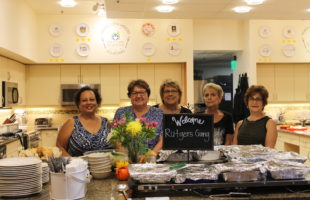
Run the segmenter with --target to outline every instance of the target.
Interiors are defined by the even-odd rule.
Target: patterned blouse
[[[79,156],[83,155],[83,153],[87,151],[100,150],[107,149],[111,148],[110,144],[108,143],[106,139],[109,131],[108,125],[108,121],[105,117],[101,117],[101,122],[102,120],[101,126],[98,132],[94,134],[91,133],[86,130],[81,123],[77,115],[73,117],[74,121],[74,129],[71,136],[69,140],[68,149],[68,153],[72,156]]]
[[[155,121],[158,123],[158,127],[155,131],[159,134],[158,135],[155,139],[147,141],[148,148],[153,149],[154,147],[157,143],[159,139],[160,138],[158,137],[163,135],[162,130],[163,112],[163,111],[157,108],[151,106],[148,112],[141,117],[146,118],[147,121]],[[133,119],[135,120],[137,117],[134,112],[132,106],[126,106],[118,109],[117,110],[114,116],[114,120],[116,119],[120,120],[125,117],[124,116],[125,112],[130,112]]]

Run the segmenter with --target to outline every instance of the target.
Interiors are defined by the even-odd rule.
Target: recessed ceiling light
[[[259,5],[263,3],[265,1],[263,0],[245,0],[245,2],[249,5]]]
[[[59,1],[59,4],[63,7],[72,7],[76,6],[77,2],[74,0],[63,0]]]
[[[310,12],[310,8],[309,8],[304,11],[309,12]]]
[[[232,9],[237,13],[245,13],[249,12],[252,8],[247,6],[238,6],[240,7],[236,7]]]
[[[174,8],[173,6],[163,5],[165,6],[160,6],[156,7],[156,9],[158,12],[169,13],[167,12],[171,12],[175,9]]]
[[[179,2],[179,0],[162,0],[162,3],[165,4],[175,4]]]

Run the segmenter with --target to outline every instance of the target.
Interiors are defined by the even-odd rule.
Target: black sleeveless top
[[[240,127],[239,128],[239,132],[237,137],[239,146],[240,145],[249,145],[260,144],[264,146],[265,146],[265,142],[267,130],[266,126],[267,122],[270,118],[271,117],[266,116],[256,121],[249,121],[247,118],[243,120],[243,121]]]

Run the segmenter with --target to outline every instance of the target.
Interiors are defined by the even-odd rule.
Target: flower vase
[[[130,163],[137,163],[139,162],[139,158],[140,152],[138,149],[127,148],[128,154],[128,158]]]

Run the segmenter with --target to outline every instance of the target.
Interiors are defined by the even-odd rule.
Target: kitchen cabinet
[[[61,83],[64,84],[100,84],[100,65],[61,65]]]
[[[19,140],[15,140],[15,141],[10,142],[6,144],[6,157],[18,157],[19,149],[20,151],[22,147]]]
[[[119,70],[120,72],[119,65],[117,64],[110,64],[108,65],[101,65],[100,74],[101,72],[100,78],[101,76],[101,88],[102,104],[107,104],[105,105],[112,104],[119,104],[120,102],[120,84],[119,79],[120,81],[119,74]]]
[[[60,65],[32,65],[27,67],[27,72],[26,70],[27,78],[26,80],[27,84],[27,105],[34,106],[43,105],[60,105],[60,97],[61,93],[60,86]]]
[[[137,64],[121,64],[119,67],[120,71],[119,76],[120,86],[119,95],[121,100],[128,100],[127,91],[128,84],[133,80],[136,80],[138,76],[137,73]]]
[[[56,146],[56,142],[58,134],[58,130],[40,130],[40,146],[54,147]]]
[[[310,100],[310,66],[307,64],[257,64],[257,84],[262,85],[266,87],[269,93],[269,101],[274,102],[292,102],[301,101],[301,102]]]

